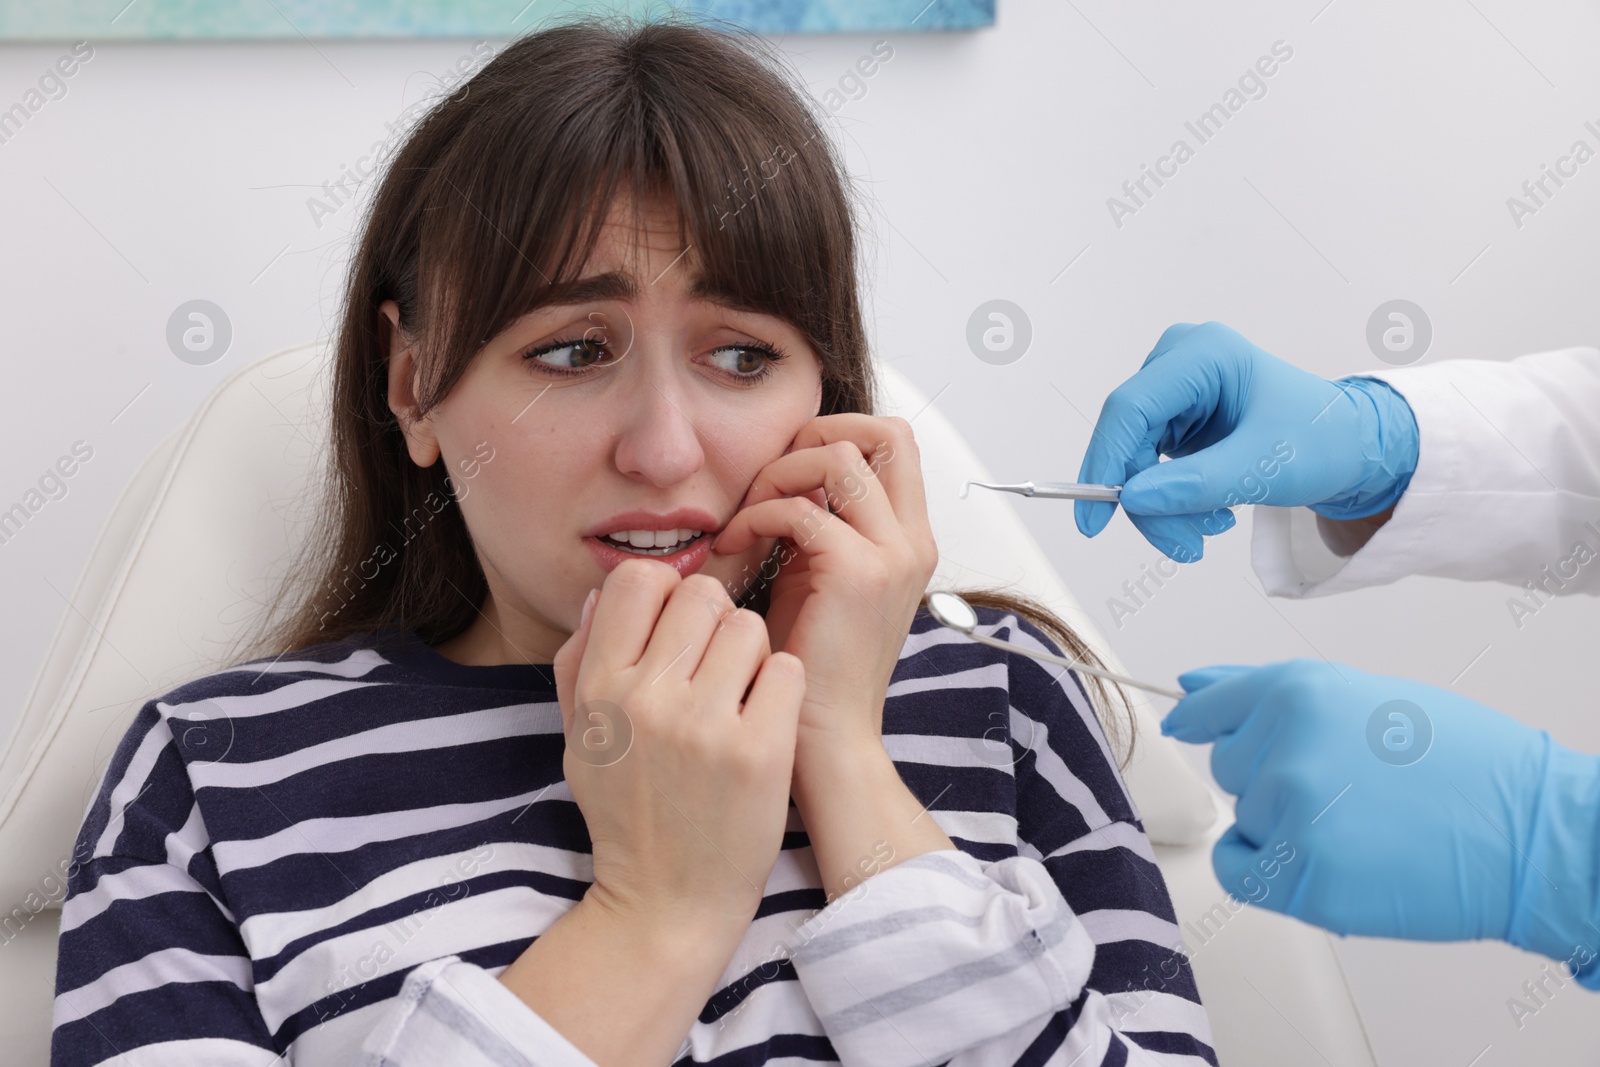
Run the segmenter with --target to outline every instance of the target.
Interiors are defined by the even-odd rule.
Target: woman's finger
[[[904,538],[904,527],[887,494],[854,442],[841,441],[827,446],[814,446],[792,451],[770,463],[757,474],[741,505],[746,508],[774,499],[800,496],[819,489],[825,492],[825,501],[870,541],[885,545]]]
[[[738,512],[719,535],[712,547],[718,554],[732,554],[742,551],[760,537],[790,538],[798,548],[811,554],[830,551],[859,553],[876,547],[842,518],[832,515],[811,501],[797,497],[784,497],[745,508]]]
[[[763,662],[771,652],[769,632],[762,617],[752,610],[740,608],[729,613],[716,626],[693,678],[693,686],[703,694],[707,704],[712,706],[737,708]]]
[[[788,761],[792,764],[800,708],[805,694],[805,670],[803,662],[792,654],[779,651],[765,659],[751,687],[750,695],[744,706],[743,722],[766,751],[788,753]]]
[[[797,431],[791,450],[848,441],[856,445],[884,490],[895,513],[908,527],[931,538],[920,455],[910,422],[897,416],[873,416],[857,413],[843,413],[813,418]]]
[[[606,576],[590,622],[591,634],[604,635],[582,662],[584,668],[606,676],[635,665],[644,653],[657,620],[669,595],[682,578],[670,564],[645,558],[624,560]]]
[[[642,677],[651,685],[664,678],[687,680],[694,676],[714,632],[722,617],[734,609],[734,603],[720,582],[706,574],[692,574],[682,579],[672,591],[656,622],[647,647],[638,662]]]
[[[594,602],[599,598],[599,588],[590,590],[586,598],[585,607],[581,612],[579,624],[555,655],[552,666],[557,683],[559,705],[562,710],[564,735],[570,732],[575,698],[574,692],[579,666],[582,662],[592,627]]]

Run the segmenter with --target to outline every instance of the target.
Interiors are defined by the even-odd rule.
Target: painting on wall
[[[238,0],[229,4],[209,0],[46,0],[0,4],[0,40],[186,40],[437,37],[513,38],[546,23],[594,13],[657,19],[674,13],[729,22],[760,33],[834,33],[959,30],[993,26],[996,0],[680,0],[670,3],[660,0],[417,0],[404,4],[371,0]]]

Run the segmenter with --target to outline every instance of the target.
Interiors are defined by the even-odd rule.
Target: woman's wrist
[[[922,803],[906,785],[879,739],[870,745],[863,743],[832,747],[797,748],[792,792],[811,844],[826,895],[830,902],[877,872],[913,856],[955,847]]]
[[[589,893],[560,917],[499,975],[499,979],[544,1020],[601,1067],[646,1067],[671,1062],[690,1028],[712,993],[748,923],[743,926],[702,909],[677,911],[617,907],[601,895]]]
[[[791,795],[802,812],[838,798],[841,792],[858,791],[865,786],[884,788],[891,772],[898,782],[898,772],[879,738],[845,738],[807,735],[803,730],[796,743]]]
[[[731,956],[759,906],[759,894],[746,908],[729,904],[710,905],[704,902],[665,903],[624,902],[595,883],[577,905],[593,916],[592,920],[630,943],[637,943],[657,957],[676,957],[684,953],[694,956],[714,958]],[[718,967],[727,962],[723,957]]]

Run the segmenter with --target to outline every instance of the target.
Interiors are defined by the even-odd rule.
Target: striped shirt
[[[593,880],[590,836],[561,772],[564,741],[552,667],[540,664],[469,666],[449,660],[408,631],[389,631],[228,668],[185,684],[143,706],[113,756],[83,822],[61,921],[51,1060],[57,1067],[295,1065],[594,1067],[593,1062],[494,977],[581,897]],[[1077,675],[970,639],[919,611],[895,669],[883,709],[883,742],[905,783],[956,846],[890,864],[829,902],[795,808],[756,915],[681,1047],[675,1064],[1052,1065],[1216,1064],[1209,1028],[1155,855]],[[979,607],[980,632],[1060,654],[1046,634],[1015,614]]]

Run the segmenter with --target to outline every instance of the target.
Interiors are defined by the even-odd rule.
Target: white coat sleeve
[[[1295,598],[1322,595],[1392,582],[1411,574],[1535,584],[1549,594],[1600,593],[1600,349],[1579,347],[1527,355],[1511,361],[1456,360],[1361,375],[1385,381],[1403,395],[1416,416],[1421,440],[1416,471],[1391,517],[1353,556],[1339,557],[1324,543],[1310,509],[1259,507],[1253,519],[1252,562],[1268,593]]]

